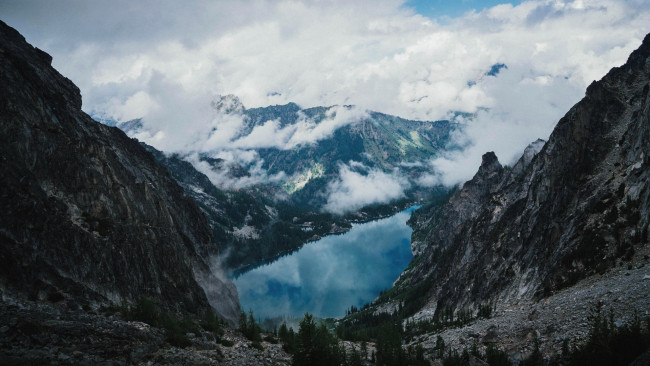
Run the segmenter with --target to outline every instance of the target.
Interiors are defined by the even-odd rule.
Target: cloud
[[[249,158],[250,153],[257,154],[254,152],[246,151],[233,153],[231,150],[224,155],[232,154],[229,160],[225,160],[223,165],[216,167],[203,160],[195,153],[184,156],[183,159],[191,163],[197,170],[206,175],[211,182],[216,186],[226,189],[239,189],[262,183],[278,183],[285,179],[285,174],[281,172],[270,176],[262,167],[263,160]],[[243,176],[236,176],[232,174],[231,169],[233,164],[241,163],[244,162],[248,174]],[[223,153],[218,153],[216,157],[223,156]]]
[[[66,0],[51,2],[29,0],[3,2],[3,19],[23,33],[30,42],[54,55],[54,65],[81,87],[85,110],[122,119],[143,117],[151,132],[151,144],[172,152],[192,146],[207,149],[237,140],[238,120],[222,120],[208,106],[214,95],[236,94],[248,108],[293,102],[302,106],[357,105],[361,111],[374,110],[411,119],[434,120],[446,117],[451,110],[479,114],[467,123],[465,136],[461,138],[469,150],[446,157],[433,164],[441,170],[440,180],[451,185],[473,175],[483,152],[494,150],[502,160],[510,159],[536,138],[547,138],[556,122],[569,107],[580,99],[588,83],[603,76],[611,67],[621,65],[650,29],[650,3],[643,0],[611,0],[573,1],[551,0],[526,1],[516,6],[504,4],[440,22],[414,13],[403,1],[335,0],[313,2],[256,0],[197,1],[187,4],[174,1],[115,1],[106,3]],[[306,123],[305,129],[289,129],[269,120],[255,134],[239,142],[241,148],[273,144],[262,137],[268,133],[286,147],[320,138],[318,134],[331,132],[324,124],[322,132]],[[482,76],[497,62],[509,66],[496,76]]]
[[[519,158],[528,144],[539,138],[547,139],[560,116],[567,112],[574,103],[585,93],[573,88],[569,80],[563,77],[554,76],[536,76],[527,69],[519,67],[510,67],[501,71],[498,77],[504,79],[485,87],[496,100],[509,100],[510,103],[496,103],[490,110],[480,110],[474,118],[466,122],[462,133],[453,135],[453,142],[464,148],[449,151],[429,162],[435,174],[423,177],[419,183],[426,186],[438,184],[453,185],[469,180],[476,172],[481,162],[481,155],[488,151],[494,151],[502,164],[511,164]]]
[[[272,148],[283,150],[293,149],[299,146],[312,144],[329,137],[339,128],[356,123],[371,116],[366,112],[352,106],[334,106],[327,109],[322,117],[309,118],[303,112],[298,112],[298,119],[292,123],[281,125],[279,120],[258,121],[254,126],[252,121],[244,112],[244,108],[236,97],[230,95],[217,98],[209,103],[204,99],[193,100],[182,103],[180,108],[170,112],[163,108],[153,111],[149,116],[142,119],[143,128],[127,132],[132,136],[165,152],[178,152],[198,170],[206,174],[217,187],[229,189],[238,189],[261,183],[279,183],[286,177],[283,172],[271,176],[262,168],[263,162],[255,149]],[[170,83],[163,88],[158,89],[166,92],[147,97],[155,106],[168,105],[174,95],[184,95],[176,90],[182,86]],[[199,158],[200,153],[226,161],[221,166],[215,167]],[[250,175],[234,177],[230,169],[237,166],[245,168]]]
[[[323,208],[326,211],[337,214],[343,214],[363,207],[371,204],[380,203],[386,203],[405,196],[405,191],[410,185],[408,179],[404,177],[396,170],[391,173],[386,173],[380,170],[366,167],[360,163],[352,161],[348,164],[344,164],[339,167],[339,178],[329,183],[327,187],[327,201]]]
[[[258,148],[277,148],[283,150],[289,150],[301,145],[313,144],[319,141],[330,137],[337,129],[347,125],[356,123],[362,120],[370,117],[368,113],[355,107],[349,107],[335,106],[328,109],[323,120],[317,121],[300,113],[298,120],[294,123],[281,127],[278,120],[265,121],[262,125],[255,126],[250,133],[230,143],[232,147],[239,148],[253,149]]]

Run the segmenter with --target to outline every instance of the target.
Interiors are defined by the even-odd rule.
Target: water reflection
[[[412,230],[405,224],[415,206],[391,217],[363,224],[356,225],[348,232],[342,235],[326,237],[316,242],[305,245],[301,250],[267,265],[252,270],[235,279],[243,309],[253,309],[254,313],[261,318],[280,316],[301,317],[306,311],[321,317],[339,317],[345,315],[345,310],[352,305],[359,307],[375,298],[380,291],[390,287],[412,258],[410,247],[410,237]]]

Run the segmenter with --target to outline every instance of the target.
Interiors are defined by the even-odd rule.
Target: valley
[[[468,142],[473,120],[490,110],[478,108],[476,113],[447,112],[447,120],[416,121],[345,104],[303,108],[294,102],[248,109],[235,94],[217,95],[195,115],[208,121],[188,135],[142,113],[143,118],[97,121],[83,111],[81,90],[52,66],[52,56],[29,43],[18,31],[0,21],[0,236],[0,364],[235,365],[647,365],[650,358],[650,34],[622,65],[590,84],[583,98],[562,116],[546,140],[534,140],[510,162],[486,150],[473,177],[457,185],[443,185],[449,162],[458,161],[475,146]],[[463,84],[469,89],[509,69],[501,62],[497,68]],[[176,119],[170,124],[175,127],[199,122]]]

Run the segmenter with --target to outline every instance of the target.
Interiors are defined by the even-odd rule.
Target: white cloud
[[[420,184],[427,186],[438,184],[452,185],[466,181],[474,175],[480,165],[482,154],[488,151],[494,151],[502,164],[511,164],[520,156],[527,145],[538,138],[547,139],[558,120],[579,98],[584,93],[572,87],[569,80],[562,77],[542,76],[531,76],[529,70],[517,67],[510,67],[506,70],[502,70],[498,77],[504,82],[494,82],[485,87],[495,99],[507,101],[511,103],[496,103],[491,109],[479,111],[476,118],[466,122],[462,134],[455,135],[454,141],[465,149],[451,151],[430,162],[435,173],[435,179],[431,175],[423,177]]]
[[[298,120],[294,123],[281,127],[278,120],[267,121],[260,125],[255,126],[251,132],[231,142],[230,145],[236,148],[248,149],[261,148],[268,148],[272,147],[284,150],[292,149],[301,145],[312,144],[316,142],[330,137],[337,129],[350,124],[353,124],[369,117],[368,113],[357,108],[353,107],[349,107],[335,106],[328,109],[324,120],[316,121],[300,113]]]
[[[233,157],[231,161],[225,161],[221,166],[217,167],[213,166],[206,161],[199,158],[198,154],[194,153],[184,157],[184,159],[192,164],[197,170],[206,175],[215,186],[227,189],[239,189],[253,185],[263,183],[276,183],[282,181],[285,177],[283,172],[274,175],[270,175],[262,168],[263,160],[257,159],[247,166],[248,175],[242,176],[232,176],[230,169],[232,162],[242,161],[239,155]],[[250,152],[243,152],[244,156]]]
[[[299,112],[299,119],[293,123],[282,126],[278,120],[261,121],[249,131],[247,129],[252,122],[243,112],[243,107],[234,96],[224,96],[209,103],[202,99],[198,99],[205,104],[200,105],[195,101],[189,101],[171,113],[156,113],[143,119],[143,129],[129,132],[131,136],[164,151],[180,152],[198,170],[206,174],[216,186],[228,189],[237,189],[260,183],[279,182],[286,177],[281,173],[269,176],[262,167],[263,163],[255,150],[261,148],[293,149],[297,146],[311,144],[331,136],[337,129],[369,117],[368,113],[355,107],[334,106],[326,110],[324,118],[315,120]],[[173,89],[179,85],[170,85],[163,89],[173,92],[158,93],[156,105],[164,105],[171,102],[172,95],[179,95]],[[216,168],[199,159],[198,153],[205,153],[211,156],[225,160],[223,166]],[[245,177],[232,177],[228,169],[234,164],[246,168],[250,175]],[[159,112],[166,111],[163,107]]]
[[[3,3],[3,19],[27,36],[28,40],[54,55],[54,65],[81,87],[86,111],[100,111],[124,120],[142,113],[155,146],[172,152],[193,147],[203,151],[236,141],[239,120],[223,120],[208,109],[210,99],[219,94],[237,94],[248,107],[295,102],[304,107],[355,104],[362,110],[375,110],[408,118],[435,121],[451,111],[477,112],[482,106],[490,109],[467,123],[463,140],[469,148],[464,153],[451,155],[433,164],[442,171],[441,182],[454,183],[472,177],[484,152],[492,150],[505,162],[538,137],[547,138],[556,121],[582,96],[587,85],[614,66],[621,65],[650,29],[650,3],[644,0],[526,1],[517,6],[504,4],[479,12],[471,12],[442,24],[414,13],[402,1],[336,0],[314,2],[257,0],[237,1],[197,1],[190,4],[171,1],[118,1],[89,5],[84,1],[69,0],[53,2],[27,1]],[[275,144],[263,138],[265,133],[278,139],[284,147],[319,139],[338,125],[322,125],[323,130],[307,125],[290,130],[271,121],[247,139],[239,140],[240,148]],[[482,75],[496,62],[509,66],[495,78]]]
[[[337,214],[343,214],[363,207],[367,205],[378,203],[386,203],[404,196],[404,192],[410,185],[407,178],[404,177],[396,170],[389,174],[377,169],[371,169],[360,163],[353,161],[346,165],[341,165],[339,169],[339,178],[329,183],[327,188],[328,198],[327,202],[324,207],[324,210]]]

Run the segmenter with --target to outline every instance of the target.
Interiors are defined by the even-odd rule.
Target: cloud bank
[[[410,185],[409,181],[396,170],[391,173],[386,173],[377,169],[371,169],[357,162],[350,162],[339,167],[339,177],[328,184],[327,191],[328,198],[326,203],[323,208],[327,211],[337,214],[344,214],[361,208],[365,206],[377,203],[385,203],[405,196],[405,191]]]
[[[115,1],[106,3],[65,0],[55,2],[25,1],[3,1],[3,19],[23,32],[29,41],[53,54],[55,67],[81,87],[85,110],[125,120],[142,116],[155,133],[149,140],[154,146],[171,151],[190,146],[207,148],[230,142],[237,121],[216,121],[208,105],[215,95],[236,94],[249,107],[295,102],[304,107],[355,104],[362,110],[374,110],[413,119],[434,120],[446,117],[451,110],[477,114],[456,142],[467,148],[431,163],[439,171],[437,181],[450,185],[468,179],[475,172],[485,151],[494,150],[504,163],[515,157],[535,138],[547,138],[558,119],[581,98],[587,85],[624,61],[650,29],[650,3],[643,0],[548,0],[526,1],[516,6],[505,4],[442,21],[417,14],[402,1],[334,0],[313,2],[288,0],[202,1],[182,4],[174,1]],[[287,146],[302,141],[298,130],[286,130],[271,120],[247,140],[240,140],[240,148],[263,145],[267,132]],[[485,75],[497,62],[508,66],[495,76]],[[309,139],[319,134],[316,129],[308,129]],[[216,123],[219,135],[211,134]]]

